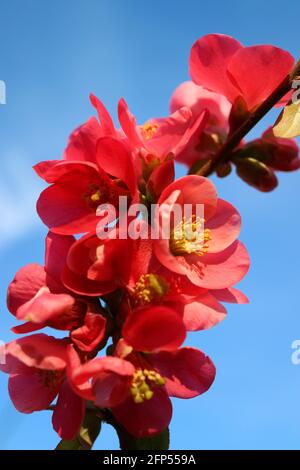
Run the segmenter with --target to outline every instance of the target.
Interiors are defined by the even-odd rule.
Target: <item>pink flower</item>
[[[214,185],[206,178],[199,176],[186,176],[169,185],[162,193],[158,202],[157,216],[160,229],[160,238],[155,241],[154,252],[160,263],[170,270],[182,275],[186,275],[193,284],[208,289],[223,289],[231,286],[241,280],[249,269],[249,258],[245,248],[237,239],[240,231],[241,219],[235,208],[226,201],[218,199]],[[191,204],[193,209],[192,213],[187,220],[183,218],[177,221],[172,220],[172,213],[175,204],[182,208],[187,204]],[[197,216],[195,209],[197,204],[202,204],[204,208],[203,218]],[[170,239],[166,238],[163,233],[165,225],[171,225]]]
[[[237,98],[242,97],[249,111],[252,110],[264,101],[290,72],[294,63],[293,57],[286,51],[271,45],[261,45],[245,47],[232,37],[220,34],[209,34],[197,40],[192,47],[190,57],[190,75],[195,83],[215,92],[222,94],[233,104]]]
[[[209,116],[207,121],[207,125],[212,128],[217,127],[228,131],[228,120],[231,109],[231,103],[221,94],[210,91],[191,81],[187,81],[178,86],[171,97],[170,106],[171,112],[174,112],[183,107],[188,107],[192,112],[194,118],[196,118],[205,110],[209,110]]]
[[[18,411],[28,413],[47,409],[58,395],[58,399],[53,415],[53,426],[57,433],[64,439],[72,439],[79,431],[84,416],[85,406],[84,400],[72,391],[66,379],[66,370],[68,361],[67,350],[67,344],[65,340],[58,339],[42,334],[36,334],[8,343],[5,347],[6,364],[0,366],[0,370],[9,374],[9,382],[8,387],[11,400]]]
[[[192,112],[194,121],[198,118],[205,109],[208,113],[208,116],[205,128],[199,133],[195,134],[193,138],[183,148],[176,156],[176,160],[191,166],[200,159],[211,158],[222,145],[226,139],[229,129],[229,116],[231,109],[231,105],[223,95],[209,91],[202,87],[190,81],[182,83],[174,92],[171,98],[170,106],[172,113],[184,106],[188,106]]]

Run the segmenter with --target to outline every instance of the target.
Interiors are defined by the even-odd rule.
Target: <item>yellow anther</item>
[[[97,191],[90,196],[91,201],[94,202],[99,202],[101,198],[101,194],[99,190]]]
[[[154,394],[153,387],[155,386],[162,387],[165,383],[164,378],[158,373],[152,370],[143,369],[138,369],[134,374],[131,386],[130,392],[132,396],[135,403],[142,403],[146,400],[150,400]]]
[[[204,224],[205,220],[202,218],[193,216],[189,219],[184,218],[174,229],[171,234],[170,241],[170,250],[175,256],[189,254],[194,254],[201,256],[208,252],[209,246],[209,241],[211,241],[211,233],[210,229],[204,229]]]
[[[160,377],[156,377],[156,383],[158,386],[162,386],[165,385],[165,379],[163,377],[159,376]]]
[[[142,275],[138,281],[135,285],[132,294],[132,299],[135,306],[140,306],[145,305],[149,303],[156,302],[160,301],[167,293],[169,289],[169,285],[168,284],[163,277],[155,274],[145,274],[147,275]]]
[[[149,121],[144,124],[144,125],[140,127],[144,138],[147,140],[148,140],[152,139],[155,133],[157,132],[158,128],[158,124],[152,123]]]
[[[93,183],[88,186],[87,191],[83,194],[83,198],[88,206],[91,208],[94,208],[98,206],[101,201],[103,201],[107,200],[108,196],[109,196],[107,191],[105,188]]]
[[[144,402],[144,398],[140,395],[136,395],[135,397],[134,395],[134,402],[137,404],[142,403]]]
[[[146,400],[150,400],[153,396],[154,395],[153,391],[149,390],[145,392],[145,398]]]

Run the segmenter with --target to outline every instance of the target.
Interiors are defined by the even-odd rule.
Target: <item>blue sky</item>
[[[56,0],[40,2],[36,0],[5,0],[0,4],[0,79],[7,83],[7,104],[0,107],[0,281],[0,338],[7,341],[12,337],[8,330],[14,323],[5,306],[6,287],[18,268],[27,262],[43,262],[43,238],[46,232],[35,212],[35,201],[42,186],[30,167],[40,160],[60,157],[70,131],[93,113],[87,96],[92,92],[101,97],[115,118],[117,101],[123,95],[141,123],[149,117],[167,115],[170,96],[174,88],[188,77],[187,61],[191,45],[198,37],[211,32],[229,33],[245,44],[271,43],[286,49],[298,57],[300,7],[298,0],[292,0],[283,6],[282,1],[262,2],[257,0],[214,2],[155,0],[147,2],[113,0]],[[249,250],[252,263],[250,273],[240,286],[252,301],[248,306],[230,306],[226,322],[209,331],[190,334],[189,343],[206,351],[213,359],[217,367],[217,378],[210,392],[196,399],[184,401],[174,400],[174,416],[171,427],[171,448],[177,449],[287,449],[300,447],[300,368],[291,364],[291,342],[300,338],[299,283],[299,196],[300,172],[280,176],[280,187],[270,194],[262,194],[247,186],[232,175],[226,179],[215,181],[220,195],[236,206],[243,216],[242,238]],[[0,422],[0,448],[5,449],[52,449],[59,439],[51,428],[49,411],[26,416],[18,414],[9,402],[6,388],[7,378],[4,374],[0,376]],[[104,449],[118,448],[112,429],[106,425],[95,448]],[[252,134],[257,136],[275,117],[274,111]]]

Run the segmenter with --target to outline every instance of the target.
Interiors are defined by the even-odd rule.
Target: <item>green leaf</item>
[[[61,440],[60,442],[55,449],[56,450],[86,450],[86,449],[82,447],[77,437],[72,440]]]
[[[100,432],[101,428],[101,419],[94,412],[88,411],[86,414],[85,418],[80,430],[79,434],[72,440],[62,440],[58,445],[55,450],[91,450],[92,447]]]
[[[285,107],[279,116],[273,128],[273,132],[276,137],[289,138],[293,138],[300,135],[300,101],[289,104]]]

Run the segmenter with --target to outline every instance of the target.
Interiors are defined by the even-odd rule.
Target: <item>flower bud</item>
[[[278,181],[276,176],[273,170],[263,163],[255,159],[250,157],[244,158],[236,158],[234,163],[236,164],[236,171],[239,177],[244,181],[250,185],[261,191],[266,192],[272,191],[277,185]]]

